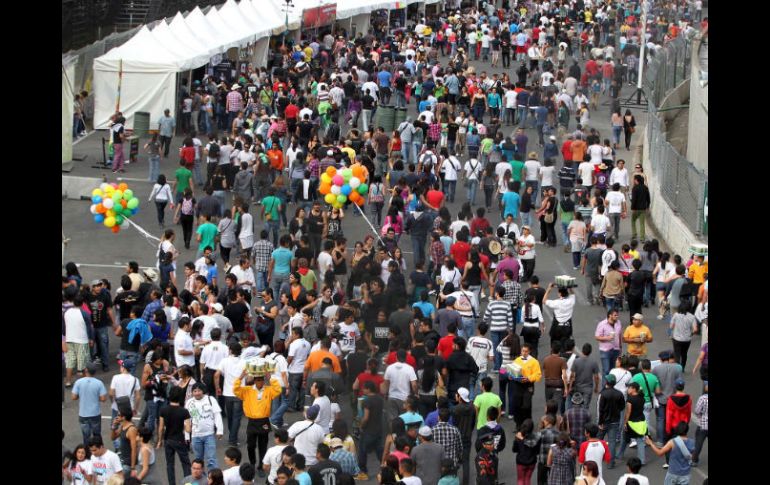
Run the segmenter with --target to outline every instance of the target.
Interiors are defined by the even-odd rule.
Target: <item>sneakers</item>
[[[508,414],[508,419],[513,420],[514,420],[514,416],[512,414]]]
[[[669,464],[668,463],[664,463],[662,466],[663,469],[667,469],[669,468]]]
[[[365,473],[363,472],[361,472],[353,478],[356,480],[364,481],[368,481],[369,480],[369,476]]]
[[[629,448],[635,448],[637,447],[637,443],[634,439],[634,441],[630,441],[632,442],[630,443]]]
[[[659,320],[661,320],[665,317],[662,315],[658,315],[657,318]]]

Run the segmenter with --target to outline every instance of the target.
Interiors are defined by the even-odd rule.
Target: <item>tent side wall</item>
[[[134,112],[150,112],[150,127],[156,126],[165,109],[170,109],[172,114],[176,114],[176,74],[175,69],[169,67],[155,66],[151,69],[138,69],[129,62],[124,62],[120,98],[120,110],[126,118],[125,126],[132,129],[134,124]],[[94,72],[95,107],[94,126],[98,129],[108,129],[109,118],[114,114],[118,88],[119,68],[119,61],[109,61],[109,63],[95,63]]]
[[[74,81],[76,58],[62,61],[62,165],[72,161],[72,155],[74,107]]]

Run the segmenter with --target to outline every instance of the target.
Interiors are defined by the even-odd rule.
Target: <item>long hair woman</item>
[[[427,355],[423,360],[423,367],[417,371],[418,377],[418,410],[421,416],[425,419],[429,413],[436,409],[437,397],[436,391],[438,387],[443,386],[443,380],[438,368],[439,364],[435,356]]]
[[[540,337],[545,330],[542,312],[539,305],[535,303],[535,294],[530,294],[525,300],[523,311],[521,313],[521,320],[522,326],[521,335],[523,342],[530,345],[531,351],[531,355],[536,358],[538,354],[537,350]]]
[[[161,144],[158,138],[158,133],[154,133],[150,141],[144,145],[144,148],[147,152],[149,156],[148,158],[149,162],[149,179],[150,183],[158,178],[160,167],[160,154]]]
[[[177,207],[175,214],[175,220],[178,220],[182,224],[183,232],[183,238],[186,249],[190,249],[190,245],[192,237],[193,230],[195,209],[197,204],[196,200],[193,196],[192,190],[188,187],[184,192],[182,200]]]
[[[174,208],[173,198],[170,185],[167,182],[166,176],[163,174],[159,174],[157,178],[147,202],[154,202],[156,207],[158,222],[161,228],[164,228],[164,216],[166,207],[170,202],[170,209]]]
[[[63,465],[62,472],[65,478],[70,481],[70,485],[86,485],[92,483],[93,475],[93,470],[90,458],[90,451],[84,444],[78,444],[72,453],[68,455]]]
[[[635,119],[630,109],[627,109],[623,118],[623,129],[625,136],[625,148],[627,151],[630,150],[630,144],[632,135],[635,131],[636,123]]]

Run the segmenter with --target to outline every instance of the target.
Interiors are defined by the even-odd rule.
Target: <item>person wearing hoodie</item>
[[[415,263],[420,262],[425,263],[426,259],[425,249],[428,235],[432,230],[433,226],[433,219],[430,215],[430,211],[425,211],[425,206],[419,204],[416,211],[411,212],[407,218],[404,229],[411,236],[414,258]]]
[[[532,475],[536,466],[540,449],[541,437],[540,433],[534,431],[534,422],[530,419],[525,419],[521,424],[518,431],[515,436],[513,447],[513,451],[516,455],[516,466],[518,483],[530,484]]]
[[[500,414],[500,409],[493,407],[488,408],[486,413],[487,423],[477,430],[477,437],[474,446],[478,454],[482,448],[483,443],[488,436],[492,436],[495,444],[495,451],[499,453],[505,449],[506,445],[506,437],[504,429],[497,421]]]
[[[685,383],[682,378],[678,378],[675,383],[675,387],[676,391],[669,397],[666,406],[666,412],[665,431],[667,440],[674,438],[675,434],[674,430],[676,429],[678,424],[683,422],[689,424],[691,419],[692,405],[692,400],[690,396],[684,392]],[[668,468],[670,457],[670,451],[666,455],[666,463],[663,468]]]

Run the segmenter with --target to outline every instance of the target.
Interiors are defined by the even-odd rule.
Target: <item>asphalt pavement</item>
[[[141,267],[154,267],[158,244],[143,236],[133,228],[114,234],[102,225],[94,222],[89,210],[90,201],[62,200],[62,223],[65,236],[70,238],[64,260],[78,262],[83,279],[87,282],[95,278],[107,278],[116,290],[128,261],[137,261]],[[127,182],[141,202],[140,210],[131,220],[158,238],[161,231],[156,219],[154,206],[146,201],[153,185],[147,180],[149,171],[146,155],[140,153],[138,162],[126,166],[126,172],[118,177],[109,170],[90,167],[101,158],[101,138],[107,136],[106,131],[97,131],[78,141],[72,149],[75,156],[87,154],[86,160],[75,162],[73,171],[68,175],[103,178],[110,182]],[[535,271],[544,287],[557,275],[566,274],[578,277],[577,304],[574,313],[574,336],[578,350],[586,342],[593,344],[598,362],[597,343],[593,336],[596,324],[606,316],[603,307],[588,306],[579,271],[572,271],[571,255],[562,251],[562,236],[557,226],[558,245],[554,248],[537,245],[537,261]],[[653,330],[654,341],[648,346],[648,355],[655,356],[662,350],[674,348],[666,332],[668,317],[662,321],[656,319],[657,307],[643,308],[646,324]],[[71,449],[81,441],[77,403],[72,401],[68,388],[62,415],[62,427],[66,434],[63,444]],[[701,380],[690,372],[699,352],[701,337],[696,335],[688,355],[689,369],[685,376],[686,386],[685,391],[691,395],[694,403],[701,394]],[[371,230],[361,217],[356,217],[351,209],[342,224],[349,243],[362,240]],[[602,138],[610,136],[610,98],[601,96],[599,110],[591,113],[592,125],[600,131]],[[648,464],[641,471],[654,484],[663,483],[666,472],[663,468],[664,458],[655,456],[647,449]],[[500,481],[510,484],[515,481],[515,457],[510,447],[499,454]],[[177,166],[176,150],[181,144],[182,137],[175,137],[172,143],[172,155],[161,160],[161,172],[172,178]],[[119,343],[117,337],[110,336],[110,371],[96,375],[109,387],[110,379],[117,371],[115,360]],[[708,440],[701,455],[701,465],[693,470],[691,484],[702,484],[708,470]],[[179,268],[185,261],[194,261],[196,246],[186,251],[181,241],[181,227],[176,225]],[[538,383],[533,401],[533,418],[538,419],[544,412],[545,401],[543,383]],[[625,158],[630,168],[640,143],[641,128],[633,138],[631,151],[618,150],[617,158]],[[606,484],[614,484],[625,471],[624,459],[614,470],[603,469]],[[447,204],[453,218],[466,200],[465,189],[459,185],[455,203]],[[109,443],[109,402],[102,405],[102,433],[105,443]],[[504,73],[503,68],[490,68],[489,62],[471,61],[477,72],[486,71],[488,75]],[[533,129],[527,129],[530,150],[537,150],[542,157],[542,148],[537,146],[537,132]],[[630,217],[621,222],[621,243],[630,240]],[[377,464],[371,455],[369,461],[370,481],[361,483],[376,483]],[[646,123],[646,114],[641,108],[631,108],[640,127]],[[514,422],[504,417],[501,421],[511,444]],[[486,216],[493,225],[500,222],[500,212],[495,208]],[[223,466],[225,442],[218,442],[217,454],[220,466]],[[349,420],[351,412],[347,399],[340,399],[343,415]],[[625,84],[619,99],[626,100],[636,87]],[[411,272],[412,256],[408,242],[402,245]],[[246,460],[244,419],[240,433],[241,450]],[[548,338],[542,338],[540,344],[540,356],[548,354]],[[158,452],[155,466],[165,471],[165,456]],[[621,312],[621,321],[624,327],[629,323],[628,310]],[[508,72],[513,80],[519,63],[513,62]],[[409,106],[409,115],[414,119],[417,109],[413,101]],[[287,422],[291,423],[301,418],[297,413],[287,415]],[[515,131],[515,127],[503,126],[505,136]],[[625,459],[636,456],[635,450],[626,450]],[[552,319],[550,310],[544,310],[546,322]],[[476,201],[483,203],[483,191],[478,192]],[[177,477],[181,478],[181,467],[177,460]],[[693,421],[689,436],[694,437],[695,425]],[[288,215],[293,214],[294,206],[289,206]],[[594,398],[592,414],[596,413]],[[167,213],[167,225],[172,220]],[[495,393],[498,386],[495,378]],[[573,117],[571,128],[575,126]]]

